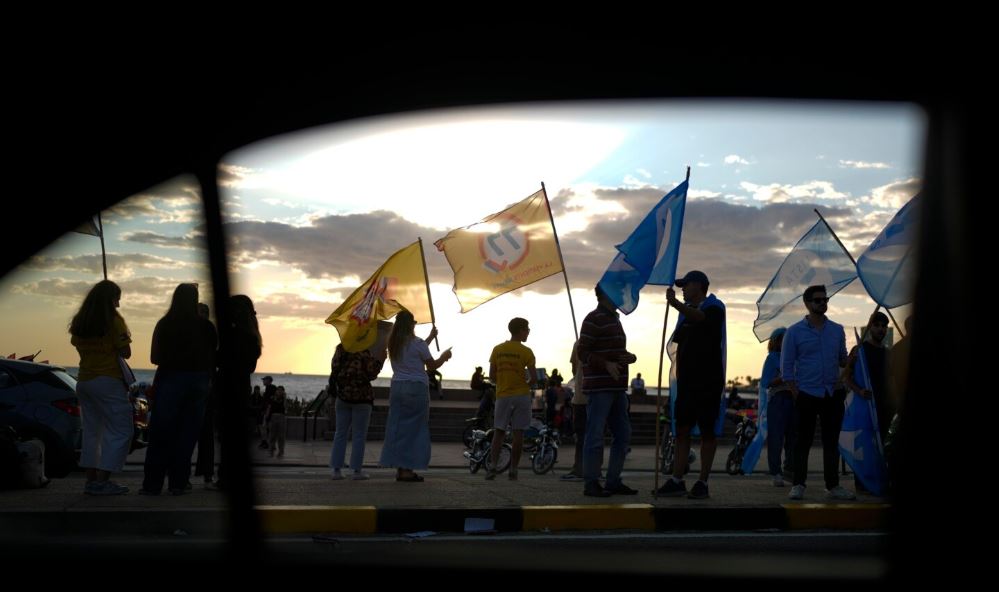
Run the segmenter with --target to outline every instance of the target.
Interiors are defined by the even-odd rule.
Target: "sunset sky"
[[[614,256],[614,245],[623,241],[652,206],[692,169],[678,273],[699,268],[711,278],[710,290],[728,305],[729,376],[758,376],[767,348],[752,335],[757,300],[790,248],[817,219],[813,209],[818,207],[853,255],[858,256],[895,212],[918,191],[926,121],[915,106],[784,102],[703,102],[657,101],[497,107],[418,113],[351,122],[270,139],[228,154],[219,166],[234,292],[247,293],[256,303],[265,343],[258,371],[325,374],[338,336],[323,320],[392,253],[422,236],[442,348],[453,346],[454,358],[440,369],[446,378],[467,379],[477,365],[487,366],[491,347],[509,337],[505,325],[514,315],[528,318],[538,366],[570,374],[567,361],[574,336],[564,277],[559,274],[493,300],[463,315],[451,290],[452,272],[432,243],[453,228],[469,225],[546,186],[563,250],[578,325],[595,304],[592,288]],[[193,176],[169,179],[103,212],[110,278],[123,286],[122,311],[134,335],[132,366],[148,369],[151,328],[165,311],[176,283],[196,280],[211,303],[199,193]],[[42,353],[40,358],[71,367],[79,363],[65,328],[89,287],[101,277],[99,239],[74,233],[62,237],[0,281],[0,355]],[[638,363],[632,368],[654,384],[665,308],[664,286],[644,289],[637,311],[621,319]],[[861,325],[875,306],[857,280],[830,302],[829,317],[848,326]],[[80,187],[81,198],[101,192],[99,187]],[[900,323],[908,313],[904,308],[894,311]]]

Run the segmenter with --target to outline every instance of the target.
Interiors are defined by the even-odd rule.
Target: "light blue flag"
[[[845,461],[849,465],[865,488],[876,496],[884,496],[887,484],[887,473],[880,436],[876,411],[873,399],[865,399],[859,393],[851,392],[846,397],[844,416],[839,439],[839,449]],[[860,335],[855,332],[856,339],[859,345],[857,350],[858,362],[854,367],[854,382],[865,389],[872,389]]]
[[[786,258],[764,292],[757,301],[758,315],[754,323],[754,332],[760,342],[767,340],[774,329],[781,327],[788,327],[800,320],[804,313],[804,306],[801,299],[806,287],[813,285],[825,285],[828,296],[832,296],[845,287],[857,277],[857,269],[849,255],[836,239],[825,222],[819,220],[798,242]]]
[[[672,433],[676,434],[676,419],[675,406],[678,394],[679,396],[676,369],[676,354],[678,345],[673,341],[678,327],[682,326],[685,318],[681,312],[673,332],[667,344],[667,354],[670,360],[669,383],[670,402],[669,400]],[[722,436],[726,409],[725,391],[724,384],[719,394],[719,414],[714,427],[716,436]],[[726,331],[727,319],[722,325],[720,348],[722,356],[723,376],[727,374],[727,336]],[[712,306],[720,307],[724,315],[725,305],[713,294],[709,294],[699,307],[702,310]],[[700,435],[699,427],[695,425],[691,433],[694,437]]]
[[[887,308],[892,308],[912,302],[912,288],[915,275],[915,258],[910,255],[917,239],[916,232],[918,224],[919,204],[918,195],[901,208],[860,257],[857,262],[857,272],[869,295],[880,305]]]
[[[658,285],[670,285],[674,283],[688,187],[689,182],[685,180],[661,199],[659,203],[653,208],[625,241],[617,246],[618,253],[598,284],[622,313],[629,314],[637,308],[640,290],[647,284]]]
[[[764,445],[768,438],[768,385],[772,382],[779,372],[779,352],[770,352],[763,368],[759,385],[758,412],[758,432],[744,453],[742,468],[743,473],[747,475],[752,474],[761,456]]]

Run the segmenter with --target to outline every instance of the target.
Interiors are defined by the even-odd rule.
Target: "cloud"
[[[843,168],[866,169],[887,169],[891,167],[888,164],[880,162],[870,162],[846,160],[839,160],[840,167]]]
[[[118,224],[124,220],[132,220],[139,218],[150,223],[184,223],[201,222],[203,218],[199,185],[194,177],[182,176],[130,197],[108,208],[104,216],[104,223],[112,225]]]
[[[149,268],[156,269],[192,269],[208,275],[207,263],[197,262],[181,261],[169,258],[137,253],[107,255],[108,272],[114,277],[130,276],[134,274],[137,269]],[[24,264],[25,268],[41,271],[71,271],[91,273],[97,275],[102,273],[103,269],[102,259],[100,255],[89,255],[58,257],[52,257],[44,255],[38,255],[30,259]]]
[[[199,283],[200,300],[211,303],[211,284],[203,278],[193,277],[183,280],[151,276],[113,280],[122,288],[121,312],[127,321],[134,318],[138,319],[153,320],[160,318],[168,308],[173,292],[179,283],[193,281]],[[54,299],[59,306],[77,308],[96,281],[55,279],[43,280],[16,285],[12,288],[12,292],[33,296]]]
[[[886,208],[893,210],[899,209],[913,197],[921,191],[922,185],[922,180],[918,178],[912,178],[904,180],[896,181],[873,189],[870,196],[862,200],[877,207]]]
[[[832,182],[815,180],[801,185],[791,185],[775,183],[767,185],[760,185],[748,182],[739,183],[741,187],[752,194],[753,200],[770,203],[783,203],[792,202],[796,203],[813,202],[817,200],[840,200],[847,199],[849,195],[835,189]]]
[[[194,230],[183,236],[169,236],[149,231],[139,231],[122,234],[120,238],[124,241],[152,245],[164,248],[174,248],[194,250],[201,250],[206,249],[205,237],[203,229],[199,228]]]
[[[230,258],[243,267],[259,262],[272,261],[300,270],[312,279],[335,278],[351,275],[367,278],[394,252],[422,237],[430,271],[440,274],[449,269],[443,257],[432,256],[436,251],[433,242],[444,235],[442,231],[420,226],[405,220],[391,212],[378,211],[361,214],[323,216],[313,219],[311,225],[301,226],[276,222],[240,221],[224,224],[229,243]]]
[[[735,164],[744,165],[749,165],[749,162],[738,155],[733,154],[725,157],[723,162],[727,165]]]
[[[247,180],[257,172],[251,168],[225,163],[221,163],[218,168],[217,175],[217,180],[219,185],[225,187],[240,187],[246,184]]]
[[[231,258],[239,264],[239,273],[253,276],[251,266],[274,265],[301,271],[308,279],[358,283],[371,275],[392,253],[423,236],[431,282],[450,284],[454,277],[442,253],[437,252],[432,243],[445,233],[411,223],[391,212],[381,211],[363,214],[333,215],[316,218],[311,225],[301,226],[273,222],[241,221],[226,223]],[[704,270],[719,290],[747,289],[762,290],[795,242],[818,220],[813,210],[817,206],[845,241],[869,241],[880,228],[881,218],[859,219],[854,209],[804,203],[767,202],[760,205],[742,205],[719,199],[701,198],[688,201],[679,267],[681,272],[693,268]],[[564,190],[551,202],[572,287],[587,289],[595,284],[615,255],[614,245],[621,243],[668,190],[663,188],[596,188],[579,191]],[[314,300],[326,295],[314,294],[311,300],[297,300],[286,290],[277,290],[268,314],[281,314],[282,306],[299,307],[313,316],[331,305]],[[527,290],[550,293],[565,289],[559,281],[533,283]],[[563,222],[576,216],[586,219],[586,225],[575,231],[566,231]],[[348,291],[340,289],[336,295],[330,291],[329,302],[339,302]]]

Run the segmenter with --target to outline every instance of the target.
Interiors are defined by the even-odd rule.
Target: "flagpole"
[[[662,384],[662,376],[668,319],[671,305],[667,302],[666,312],[665,310],[660,356],[658,375],[656,404],[655,433],[656,448],[654,456],[655,460],[654,473],[654,497],[658,498],[660,463],[660,452],[662,448],[660,437],[661,400]],[[686,181],[689,185],[690,169],[688,165],[686,172]],[[674,286],[670,284],[666,289],[670,289]],[[672,398],[676,394],[671,392],[670,395]]]
[[[101,242],[102,254],[103,271],[104,275],[104,280],[108,279],[106,256],[105,244],[103,232],[103,227],[100,213],[99,211],[97,215],[98,223],[99,237]]]
[[[661,398],[662,386],[662,377],[667,327],[670,308],[668,301],[665,313],[660,354],[656,403],[655,434],[655,445],[654,487],[653,496],[658,498],[659,481],[660,453],[662,446],[660,438]],[[666,288],[671,289],[672,285]],[[672,392],[670,396],[675,396]]]
[[[569,300],[574,332],[577,342],[579,337],[569,283],[567,275],[567,271],[561,249],[553,217],[544,182],[541,185],[553,232],[561,265],[567,291],[567,295]]]
[[[428,300],[432,322],[432,327],[436,329],[434,309],[433,307],[428,274],[424,250],[423,248],[422,237],[418,237],[418,240],[420,248],[422,262],[423,262],[426,287]],[[435,335],[434,341],[438,351],[440,351],[439,342]]]
[[[847,254],[856,269],[857,263],[853,256],[846,248],[840,240],[838,236],[818,210],[819,209],[813,209],[813,210],[828,229],[836,241],[845,253]],[[891,319],[899,333],[903,335],[901,328],[889,309],[886,308],[886,312]]]

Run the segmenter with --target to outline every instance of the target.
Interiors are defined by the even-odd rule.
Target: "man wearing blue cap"
[[[674,408],[677,441],[672,477],[657,491],[657,495],[675,497],[684,495],[693,499],[709,498],[707,483],[717,445],[715,427],[720,411],[721,400],[725,386],[724,364],[725,346],[725,306],[714,294],[708,295],[709,281],[704,272],[693,270],[675,282],[682,289],[683,303],[676,299],[673,288],[667,289],[667,302],[681,313],[672,341],[677,344],[675,364],[677,390]],[[701,463],[699,479],[688,493],[682,478],[687,469],[692,430],[695,425],[699,425],[702,437],[701,450]]]

